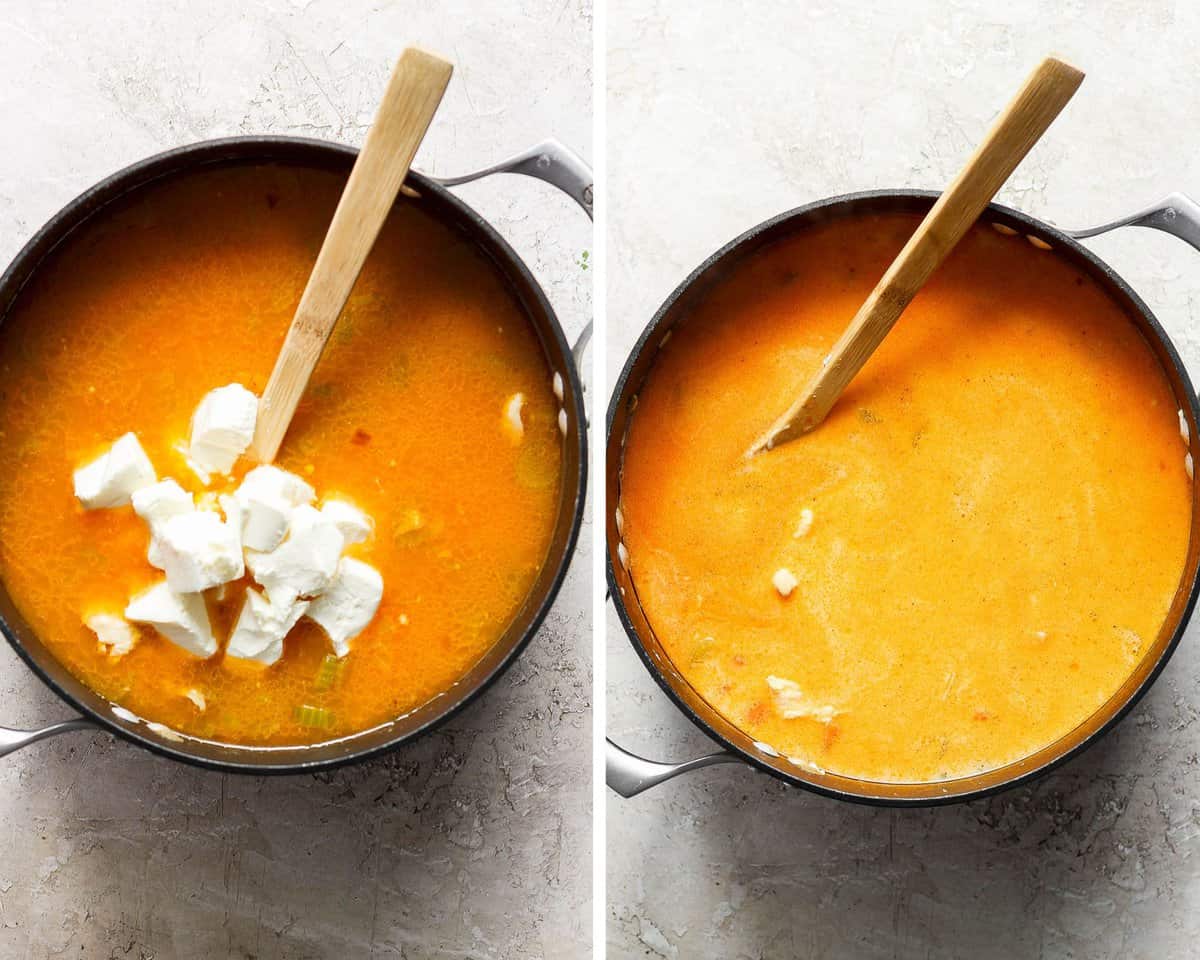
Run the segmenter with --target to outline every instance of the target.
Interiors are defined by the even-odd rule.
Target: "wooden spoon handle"
[[[920,288],[988,205],[991,199],[1074,94],[1085,74],[1058,59],[1047,58],[1037,67],[995,123],[957,177],[941,195],[853,319],[799,399],[753,444],[750,455],[805,434],[822,422],[843,391],[885,337]]]
[[[424,50],[409,48],[402,53],[342,195],[260,403],[252,454],[263,463],[273,461],[311,374],[347,300],[446,89],[453,69],[451,64]]]

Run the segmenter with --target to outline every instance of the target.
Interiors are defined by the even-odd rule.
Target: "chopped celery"
[[[333,714],[328,708],[311,706],[306,704],[295,708],[294,717],[300,725],[311,728],[328,729],[333,725]]]
[[[313,689],[321,691],[330,689],[339,679],[345,664],[344,660],[331,654],[325,656],[320,665],[313,684]]]
[[[428,542],[440,535],[446,523],[441,516],[429,516],[416,506],[395,510],[392,528],[394,540],[398,547],[407,548],[415,547]]]
[[[403,537],[421,530],[425,527],[425,520],[421,511],[415,507],[399,510],[395,523],[395,533],[397,537]]]

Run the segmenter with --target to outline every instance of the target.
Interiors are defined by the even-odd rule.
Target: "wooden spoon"
[[[976,220],[1006,180],[1068,102],[1084,78],[1084,73],[1058,59],[1046,58],[1032,73],[1016,96],[1004,110],[961,172],[942,194],[852,320],[798,400],[751,446],[748,457],[810,432],[823,421],[847,385],[875,351],[924,283]]]
[[[447,87],[453,66],[435,55],[416,48],[407,48],[401,55],[343,193],[261,400],[251,454],[265,464],[274,460],[306,385],[355,283]]]

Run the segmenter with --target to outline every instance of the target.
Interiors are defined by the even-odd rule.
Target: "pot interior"
[[[1067,735],[1016,762],[970,776],[927,782],[876,782],[802,768],[751,737],[712,706],[674,665],[639,602],[636,586],[620,558],[624,551],[615,510],[610,509],[605,520],[610,589],[619,615],[637,653],[663,689],[701,729],[752,764],[793,785],[845,799],[872,803],[906,805],[941,803],[976,797],[1014,784],[1046,770],[1086,747],[1128,711],[1162,669],[1180,638],[1195,602],[1200,552],[1200,510],[1196,509],[1193,479],[1193,505],[1185,568],[1164,624],[1127,679],[1102,706]],[[607,504],[620,504],[623,445],[630,422],[636,416],[637,398],[665,339],[714,288],[760,250],[830,219],[885,213],[925,214],[937,195],[923,192],[876,192],[829,199],[786,213],[747,232],[708,259],[667,299],[636,344],[619,379],[610,404],[606,466]],[[1147,307],[1113,270],[1074,241],[1045,224],[998,205],[991,205],[981,220],[1048,243],[1053,253],[1089,276],[1122,308],[1157,358],[1176,401],[1189,422],[1189,448],[1195,457],[1198,413],[1195,394],[1178,355]]]
[[[413,204],[469,240],[501,278],[537,336],[549,368],[561,375],[567,427],[562,443],[562,477],[549,549],[530,591],[503,635],[455,684],[417,708],[369,730],[311,746],[243,746],[185,737],[147,722],[115,706],[82,683],[59,662],[20,614],[5,584],[0,583],[0,627],[19,654],[66,701],[120,735],[178,759],[229,770],[265,773],[314,769],[361,758],[403,742],[448,718],[494,680],[532,637],[549,608],[565,574],[582,515],[586,460],[582,388],[563,333],[540,287],[513,251],[479,215],[438,185],[413,172],[406,183],[416,196],[399,198],[398,203]],[[6,315],[37,270],[70,244],[77,229],[102,223],[108,211],[124,204],[152,185],[219,167],[269,164],[348,175],[356,154],[351,148],[315,141],[280,138],[239,138],[181,148],[129,167],[78,197],[34,237],[0,280],[0,316]]]

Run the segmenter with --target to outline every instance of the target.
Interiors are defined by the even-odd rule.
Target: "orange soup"
[[[675,666],[706,700],[738,727],[801,766],[874,781],[927,782],[994,769],[1044,748],[1079,725],[1118,690],[1159,634],[1181,581],[1189,537],[1192,488],[1176,403],[1155,355],[1117,303],[1064,259],[982,225],[973,229],[924,289],[818,430],[747,460],[752,443],[794,399],[917,224],[917,217],[896,214],[825,223],[749,257],[682,321],[662,348],[641,390],[626,438],[620,491],[623,539],[638,600]]]
[[[108,655],[80,619],[90,607],[123,608],[131,595],[163,578],[146,560],[148,531],[129,506],[84,512],[72,494],[72,472],[126,431],[135,431],[158,473],[197,493],[231,491],[251,464],[243,458],[232,477],[203,488],[177,449],[200,398],[214,387],[236,382],[261,395],[342,188],[345,177],[314,169],[259,165],[214,169],[146,187],[73,235],[40,269],[9,312],[0,339],[0,432],[7,461],[0,475],[0,573],[21,613],[63,663],[93,690],[144,718],[194,736],[241,744],[304,744],[363,730],[417,708],[458,681],[498,639],[524,602],[547,555],[557,510],[562,454],[552,376],[538,338],[498,270],[469,241],[404,200],[391,214],[335,330],[276,461],[328,495],[349,499],[374,519],[373,536],[345,550],[381,572],[385,590],[377,614],[342,661],[333,661],[329,639],[306,619],[287,635],[282,659],[270,668],[218,655],[200,660],[143,626],[135,649],[120,658]],[[244,583],[209,601],[215,636],[226,638],[243,602]],[[505,403],[517,391],[525,396],[520,443],[504,430]]]

